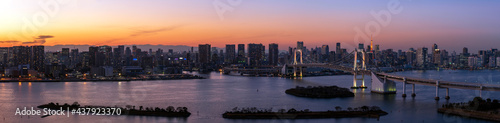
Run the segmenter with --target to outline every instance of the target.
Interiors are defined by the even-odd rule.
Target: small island
[[[347,110],[343,110],[340,106],[335,107],[336,111],[310,111],[307,109],[301,110],[297,110],[293,108],[288,110],[284,109],[280,109],[276,112],[273,112],[272,108],[270,109],[262,109],[260,110],[255,107],[247,108],[243,108],[239,109],[238,107],[233,108],[232,111],[226,111],[223,115],[222,113],[223,118],[234,119],[306,119],[329,118],[338,118],[359,117],[378,118],[389,113],[382,111],[379,107],[375,106],[370,107],[368,106],[364,106],[356,108],[347,108]]]
[[[312,86],[305,87],[301,87],[297,86],[296,88],[287,89],[285,92],[285,93],[296,96],[300,97],[319,98],[327,98],[346,97],[354,97],[354,93],[352,92],[348,89],[335,86],[326,86],[310,87]]]
[[[139,109],[136,109],[135,106],[127,105],[126,108],[119,107],[99,106],[80,106],[77,101],[70,105],[66,103],[62,105],[59,105],[59,103],[54,103],[52,102],[50,103],[37,106],[37,108],[42,108],[55,109],[55,110],[59,109],[68,110],[66,109],[73,110],[77,110],[80,108],[115,108],[120,110],[120,114],[116,114],[119,115],[126,115],[147,116],[152,116],[173,117],[188,117],[192,114],[188,111],[187,107],[178,107],[176,108],[172,106],[168,106],[167,108],[161,108],[157,107],[153,108],[154,107],[148,107],[144,108],[143,106],[139,106]],[[43,117],[41,118],[45,117],[47,116],[41,116]]]
[[[480,97],[475,97],[472,101],[460,103],[450,103],[442,105],[442,108],[439,108],[438,111],[440,113],[454,115],[456,115],[464,117],[469,117],[479,119],[488,120],[493,121],[500,122],[500,113],[499,115],[500,104],[498,100],[493,100],[489,99],[489,98],[485,100]]]

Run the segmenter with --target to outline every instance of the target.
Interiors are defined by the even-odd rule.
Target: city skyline
[[[359,41],[353,41],[357,35],[355,29],[364,30],[366,24],[372,21],[378,22],[371,12],[379,13],[389,9],[388,5],[399,5],[401,12],[391,14],[391,21],[385,26],[381,26],[379,33],[373,36],[375,44],[379,44],[381,49],[405,49],[431,46],[435,43],[439,44],[441,48],[450,51],[460,51],[464,47],[468,47],[473,52],[480,49],[489,49],[500,44],[498,34],[500,29],[496,23],[500,18],[493,16],[499,10],[496,6],[500,2],[492,1],[399,1],[376,2],[370,1],[320,1],[306,5],[301,1],[276,1],[265,3],[258,1],[241,1],[241,3],[229,3],[225,1],[154,1],[142,2],[130,1],[126,2],[108,1],[70,1],[40,4],[33,2],[7,0],[2,2],[0,18],[4,20],[0,24],[4,28],[0,29],[0,46],[6,47],[18,45],[37,44],[42,44],[46,46],[60,45],[134,45],[150,44],[155,45],[179,45],[196,46],[200,44],[208,43],[215,47],[223,47],[227,44],[272,43],[280,44],[279,50],[285,50],[290,46],[294,46],[296,41],[303,41],[309,47],[326,45],[333,46],[338,42],[342,43],[344,48],[355,47]],[[224,12],[221,17],[216,8],[219,5],[229,5],[233,10]],[[366,46],[370,40],[361,39]],[[52,36],[47,39],[38,36]],[[44,5],[51,5],[47,10]],[[33,23],[33,28],[28,26]],[[447,3],[447,7],[442,6]],[[264,9],[254,9],[258,7]]]

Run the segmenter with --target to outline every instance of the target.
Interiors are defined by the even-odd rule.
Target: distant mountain
[[[191,46],[181,45],[135,45],[143,51],[149,51],[150,48],[151,50],[152,48],[153,52],[160,48],[161,50],[162,48],[164,52],[168,52],[169,49],[173,49],[174,52],[178,52],[187,51],[191,50]],[[63,49],[61,48],[79,49],[80,53],[82,51],[88,51],[88,50],[91,45],[56,45],[52,46],[45,46],[45,51],[47,52],[51,52],[60,51]],[[124,48],[129,47],[132,49],[132,45],[123,45],[126,47]],[[199,50],[198,49],[196,46],[192,49],[195,51]],[[119,46],[111,46],[111,47],[115,48]]]
[[[181,45],[135,45],[143,51],[149,51],[149,49],[152,49],[154,53],[159,48],[163,49],[164,52],[168,52],[169,49],[173,49],[174,52],[178,52],[189,51],[191,50],[191,46]],[[45,46],[45,51],[48,52],[53,52],[60,51],[63,49],[61,48],[79,49],[80,52],[84,51],[88,51],[88,50],[91,45],[56,45],[52,46]],[[279,50],[280,53],[285,52],[285,53],[289,51],[285,50]],[[132,49],[132,45],[123,45],[126,47],[124,48],[129,47]],[[198,47],[193,47],[194,52],[195,51],[198,51]],[[219,50],[223,49],[225,53],[225,48],[223,48],[215,47]],[[110,46],[114,48],[119,47],[117,46]],[[266,52],[268,52],[268,49],[266,49]]]

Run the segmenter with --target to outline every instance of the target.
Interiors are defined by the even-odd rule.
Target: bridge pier
[[[415,89],[415,84],[412,84],[412,92],[411,96],[414,97],[416,96]]]
[[[303,77],[303,72],[302,67],[299,67],[300,77]]]
[[[406,78],[403,78],[403,92],[402,96],[404,99],[407,95],[406,94],[406,82],[407,82]]]
[[[363,72],[362,75],[362,84],[361,88],[366,88],[365,83],[365,78]]]
[[[480,87],[479,94],[481,98],[482,96],[482,92],[483,86],[481,84]]]
[[[436,81],[436,95],[435,100],[439,100],[439,81]]]
[[[445,99],[448,100],[450,99],[449,92],[449,88],[446,88],[446,95]]]
[[[356,72],[354,72],[353,79],[353,84],[352,88],[357,88],[357,80],[356,76],[357,76]]]

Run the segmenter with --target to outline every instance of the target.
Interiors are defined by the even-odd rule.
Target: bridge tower
[[[364,50],[359,50],[359,52],[356,48],[354,52],[354,57],[353,76],[353,86],[350,88],[354,89],[363,88],[368,88],[365,85],[365,75],[363,74],[359,75],[362,77],[360,79],[358,76],[358,54],[361,53],[362,55],[361,68],[359,69],[364,70],[366,70],[366,54]],[[357,86],[357,81],[360,80],[362,81],[362,85],[361,86]]]
[[[294,60],[293,64],[294,64],[293,70],[294,74],[294,77],[297,77],[297,69],[296,65],[299,64],[303,64],[303,56],[302,49],[295,49],[294,54]],[[302,67],[299,67],[300,77],[302,77],[303,76],[303,72]],[[299,53],[300,57],[300,62],[297,61],[297,52]]]

